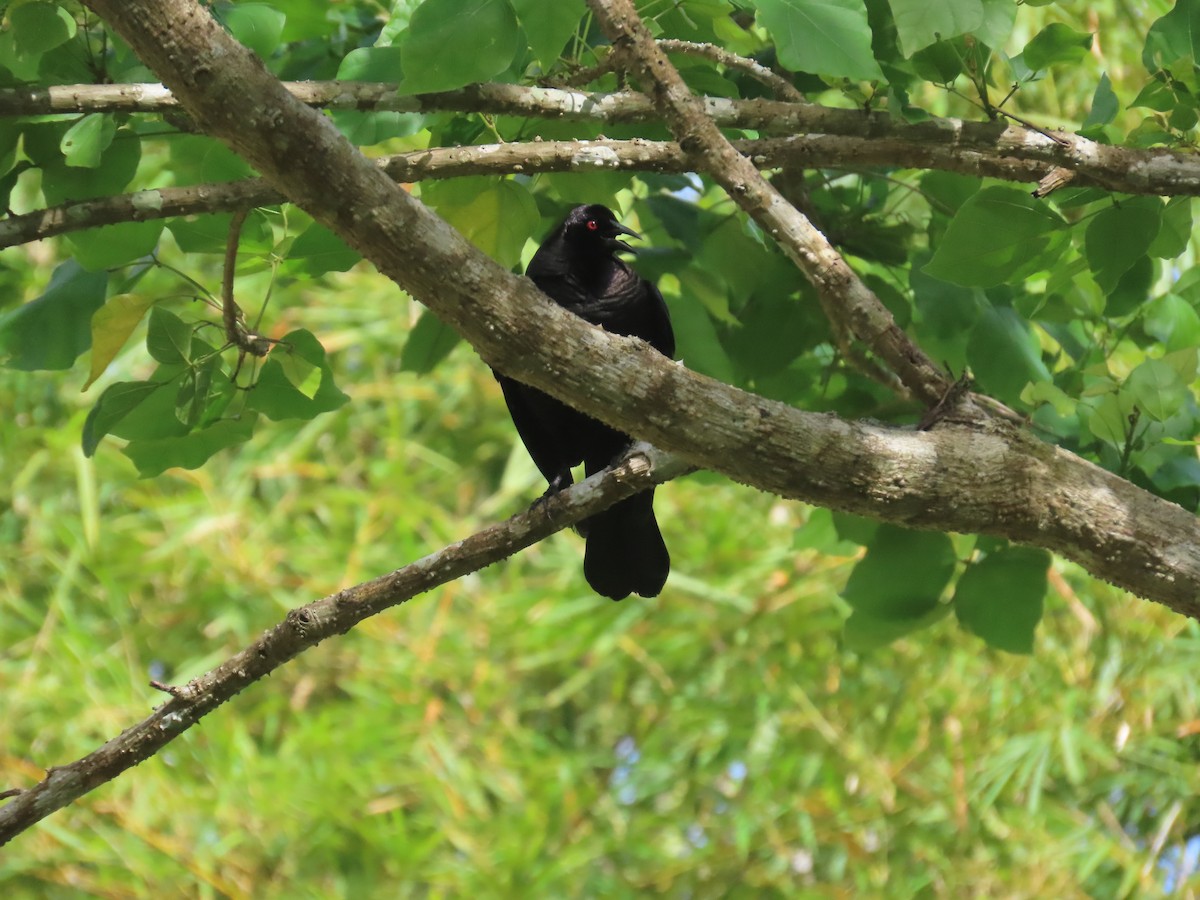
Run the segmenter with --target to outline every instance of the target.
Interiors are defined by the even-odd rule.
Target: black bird
[[[555,302],[589,322],[616,334],[639,337],[668,357],[674,356],[675,341],[666,306],[658,289],[614,254],[631,249],[619,240],[620,235],[641,236],[619,223],[611,210],[601,204],[575,207],[544,241],[529,264],[525,274]],[[629,447],[632,438],[566,405],[543,392],[496,373],[516,428],[531,457],[548,482],[547,497],[573,484],[571,467],[583,463],[587,476],[605,469]],[[584,573],[589,585],[600,594],[619,601],[633,592],[645,597],[658,596],[668,576],[670,559],[653,512],[652,488],[635,495],[580,523],[579,530],[586,538]]]

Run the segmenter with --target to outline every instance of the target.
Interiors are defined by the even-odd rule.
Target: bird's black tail
[[[597,593],[615,600],[620,600],[633,593],[646,597],[658,596],[669,574],[670,558],[653,512],[653,488],[635,495],[585,520],[586,542],[584,573],[589,584]]]

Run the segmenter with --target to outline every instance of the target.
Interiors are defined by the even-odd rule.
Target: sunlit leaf
[[[336,385],[324,349],[318,340],[307,330],[300,329],[285,336],[271,351],[247,400],[248,406],[261,412],[273,421],[293,418],[310,419],[321,413],[336,409],[348,402],[348,398]],[[296,355],[319,374],[319,386],[310,397],[291,382],[285,373],[281,357],[288,354]],[[302,381],[309,387],[318,376],[311,369]]]
[[[761,22],[774,39],[781,64],[792,70],[863,80],[881,79],[883,74],[871,50],[871,34],[865,7],[857,0],[755,0]]]
[[[91,366],[89,376],[82,389],[86,391],[105,370],[120,350],[155,301],[153,297],[140,294],[123,294],[112,297],[91,316],[92,345]]]
[[[483,178],[462,178],[432,183],[423,188],[421,197],[478,248],[506,267],[511,267],[519,261],[522,248],[541,220],[529,188],[512,180],[499,180]]]
[[[1031,71],[1037,71],[1056,64],[1077,62],[1085,57],[1092,44],[1093,37],[1090,33],[1078,32],[1061,23],[1051,23],[1040,31],[1025,47],[1022,53],[1024,63]]]
[[[264,3],[242,2],[224,9],[222,16],[225,25],[238,41],[262,57],[269,57],[278,46],[285,22],[285,14],[272,6]]]
[[[95,168],[100,162],[103,153],[111,143],[116,131],[116,125],[112,116],[103,114],[91,114],[83,117],[68,129],[61,142],[61,148],[67,165],[76,167]]]
[[[1031,382],[1049,382],[1051,377],[1042,357],[1039,342],[1027,323],[1013,309],[1005,307],[987,309],[972,329],[968,350],[972,372],[985,391],[1007,402],[1017,401],[1026,385]]]
[[[1126,380],[1125,387],[1142,413],[1157,421],[1164,421],[1176,413],[1184,401],[1188,391],[1188,385],[1180,376],[1179,372],[1163,359],[1147,359],[1138,365]]]
[[[587,10],[583,0],[512,0],[512,4],[522,29],[535,56],[541,64],[543,71],[548,71],[557,61],[566,43],[579,28],[581,20]]]
[[[519,31],[516,17],[507,0],[426,0],[413,12],[405,40],[401,46],[404,75],[401,91],[406,94],[448,90],[472,83],[489,80],[509,67],[518,49]]]
[[[905,57],[909,57],[916,51],[936,42],[976,30],[984,22],[984,8],[981,0],[948,0],[932,3],[922,0],[889,0],[899,35],[900,46]]]
[[[13,6],[8,13],[9,22],[16,47],[21,54],[34,55],[44,53],[70,40],[76,34],[76,24],[68,11],[53,3],[43,2],[33,2]]]
[[[1061,244],[1052,239],[1064,233],[1066,222],[1045,204],[1014,188],[997,186],[986,188],[972,195],[958,210],[924,271],[932,276],[964,286],[990,287],[1008,282],[1042,258],[1052,256]]]

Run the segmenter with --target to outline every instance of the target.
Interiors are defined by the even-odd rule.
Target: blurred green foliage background
[[[661,488],[657,505],[676,568],[662,597],[614,604],[590,594],[580,574],[581,540],[568,533],[390,612],[300,658],[175,741],[165,752],[36,827],[0,853],[0,883],[11,896],[627,896],[650,890],[693,896],[790,894],[816,886],[886,894],[1110,895],[1166,883],[1156,859],[1183,852],[1196,791],[1196,625],[1057,566],[1033,657],[1002,655],[948,622],[865,656],[841,647],[842,588],[856,546],[793,549],[794,536],[828,529],[822,514],[699,474]],[[0,435],[5,479],[0,484],[0,774],[4,786],[25,786],[140,719],[161,699],[147,680],[183,681],[222,661],[298,604],[407,562],[519,508],[540,491],[488,370],[461,344],[432,379],[399,372],[396,355],[414,311],[387,283],[361,270],[333,278],[322,297],[356,296],[355,304],[297,302],[287,313],[325,337],[336,369],[354,372],[350,405],[302,424],[282,423],[198,469],[142,480],[110,441],[89,461],[77,449],[88,400],[78,394],[79,372],[59,378],[0,370],[0,403],[11,419]]]
[[[47,819],[0,851],[0,890],[12,897],[415,897],[1134,896],[1194,892],[1200,851],[1198,625],[1098,583],[1055,560],[1031,656],[1003,654],[948,620],[869,652],[846,638],[844,587],[870,536],[862,525],[699,473],[660,488],[656,502],[674,569],[661,597],[613,604],[591,594],[581,576],[582,541],[569,532],[389,612],[299,658],[186,732],[158,756]],[[147,681],[186,682],[241,649],[293,607],[409,562],[526,506],[544,487],[516,438],[491,373],[466,345],[449,342],[413,303],[363,265],[351,269],[336,244],[288,206],[249,223],[237,291],[248,312],[270,295],[265,330],[278,337],[300,327],[318,335],[349,404],[307,420],[272,422],[202,466],[143,479],[112,438],[87,459],[79,448],[88,411],[112,381],[149,376],[144,325],[88,394],[86,355],[65,373],[0,371],[0,789],[26,787],[144,717],[163,697]],[[1063,203],[1061,279],[1053,257],[1021,291],[936,284],[920,268],[981,181],[954,175],[812,173],[814,212],[921,343],[959,368],[992,359],[993,390],[1017,404],[1028,381],[1060,389],[1028,400],[1064,444],[1195,506],[1193,468],[1156,483],[1165,452],[1196,465],[1194,449],[1123,434],[1125,377],[1161,350],[1163,320],[1197,323],[1198,289],[1166,294],[1194,264],[1187,203],[1153,212],[1180,227],[1178,261],[1147,255],[1134,286],[1114,293],[1087,272],[1110,257],[1107,244],[1089,255],[1083,216],[1116,216],[1110,196],[1077,194]],[[709,188],[685,202],[687,180],[602,174],[420,186],[421,197],[473,236],[507,264],[519,264],[558,210],[580,199],[612,201],[650,239],[640,264],[664,286],[688,365],[804,407],[903,422],[916,415],[837,360],[814,304],[792,269]],[[1169,85],[1135,105],[1150,75],[1138,61],[1148,24],[1169,8],[1157,0],[1144,8],[1108,1],[1075,16],[1057,68],[1025,84],[1018,99],[1043,116],[1081,125],[1091,112],[1102,67],[1126,107],[1091,125],[1099,138],[1186,145],[1196,121],[1184,53]],[[156,266],[138,275],[137,289],[189,321],[211,317],[185,279],[216,286],[225,224],[203,220],[80,235],[6,252],[0,260],[0,305],[7,311],[36,298],[65,257],[98,259],[122,295],[130,261],[156,246]],[[230,27],[286,77],[367,77],[390,65],[415,4],[280,2],[217,5]],[[201,137],[175,133],[160,120],[140,120],[98,132],[113,143],[92,164],[117,170],[115,190],[241,176],[246,167]],[[337,113],[335,122],[374,153],[459,142],[595,136],[602,126],[439,114],[416,123],[393,114]],[[31,121],[0,139],[13,206],[22,211],[69,197],[96,172],[59,157],[66,122]],[[767,48],[769,35],[729,26],[750,4],[691,0],[642,7],[662,36],[719,38],[741,53]],[[977,116],[948,45],[907,70],[893,39],[873,51],[932,113]],[[1010,50],[1027,46],[1065,11],[1029,2],[1010,18]],[[89,80],[65,36],[47,51],[47,81]],[[799,77],[813,98],[832,105],[864,105],[856,86]],[[135,82],[152,76],[113,40],[107,74]],[[692,64],[686,75],[711,93],[739,94],[747,85]],[[1105,439],[1087,405],[1106,390],[1118,428]],[[589,36],[581,5],[562,26],[582,61]],[[531,30],[503,78],[524,79],[537,33]],[[960,571],[979,545],[952,535],[951,566]],[[59,10],[21,3],[28,33]],[[1015,329],[1006,354],[980,310]],[[959,93],[921,79],[946,64]],[[1107,60],[1077,40],[1083,30],[1100,33]],[[866,4],[881,35],[888,5]],[[606,129],[610,136],[656,133],[641,126]],[[1143,315],[1150,295],[1172,314]],[[897,581],[922,569],[915,554]]]

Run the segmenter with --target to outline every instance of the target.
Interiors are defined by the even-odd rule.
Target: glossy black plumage
[[[617,239],[623,234],[639,236],[618,223],[610,209],[600,205],[578,206],[549,234],[532,259],[525,273],[541,290],[566,309],[616,334],[639,337],[670,358],[674,353],[674,337],[666,306],[659,291],[614,254],[629,249]],[[572,484],[571,467],[582,463],[588,476],[609,466],[630,444],[630,437],[564,404],[541,391],[496,374],[518,433],[536,464],[549,483],[548,495]],[[582,522],[579,529],[586,537],[584,572],[588,582],[597,593],[619,601],[633,592],[648,597],[660,593],[669,571],[670,560],[653,512],[653,489],[637,494]]]

